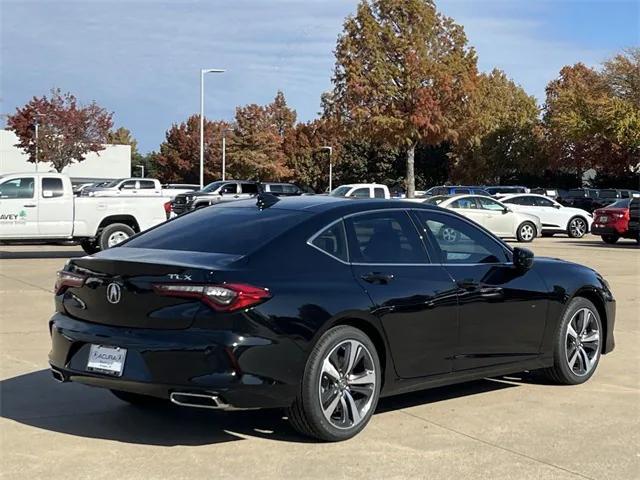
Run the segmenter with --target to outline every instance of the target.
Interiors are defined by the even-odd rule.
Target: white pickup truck
[[[376,198],[387,199],[391,198],[389,190],[387,186],[380,184],[348,184],[339,186],[329,193],[329,196],[356,198]]]
[[[121,197],[74,197],[71,181],[66,175],[55,173],[23,173],[0,176],[0,242],[72,240],[79,241],[83,249],[90,254],[114,246],[132,235],[165,221],[167,217],[165,207],[166,198],[158,197],[125,198]]]

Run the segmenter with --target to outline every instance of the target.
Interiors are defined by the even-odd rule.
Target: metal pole
[[[199,177],[200,181],[200,188],[202,189],[204,186],[204,78],[205,70],[201,70],[200,81],[200,149],[199,153],[200,167],[200,173]]]
[[[226,173],[226,135],[224,131],[223,130],[222,147],[222,181],[225,181]]]
[[[38,172],[38,121],[36,116],[35,125],[35,171]]]

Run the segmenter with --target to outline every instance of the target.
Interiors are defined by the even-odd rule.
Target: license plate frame
[[[110,376],[121,377],[124,370],[127,353],[127,349],[121,347],[91,344],[86,369],[89,372],[105,374]]]

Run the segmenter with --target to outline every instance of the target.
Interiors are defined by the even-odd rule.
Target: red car
[[[635,238],[629,231],[630,208],[629,210],[630,199],[621,199],[605,207],[595,210],[593,214],[594,221],[590,232],[595,235],[600,235],[602,239],[605,243],[612,244],[616,243],[621,238]]]

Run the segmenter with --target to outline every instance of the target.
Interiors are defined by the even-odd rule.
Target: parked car
[[[180,194],[198,191],[201,187],[197,184],[178,184],[173,183],[169,184],[162,184],[162,196],[171,199]]]
[[[548,188],[536,187],[530,189],[528,193],[538,194],[552,199],[553,200],[560,201],[563,195],[566,196],[567,191],[562,189]]]
[[[622,189],[600,189],[598,193],[598,198],[600,206],[604,207],[611,204],[619,199],[624,199],[631,198],[634,196],[640,196],[640,192],[634,190]]]
[[[290,183],[264,182],[260,182],[260,192],[270,193],[276,196],[298,196],[306,193],[298,186],[294,184]]]
[[[209,184],[201,190],[176,195],[172,202],[172,209],[175,214],[179,215],[188,211],[216,204],[246,199],[256,196],[259,192],[259,186],[257,182],[253,181],[245,181],[232,180],[228,181],[216,181]]]
[[[473,186],[436,186],[432,187],[425,192],[425,196],[446,195],[468,194],[472,194],[486,196],[491,196],[483,187]]]
[[[606,281],[593,269],[565,261],[540,257],[525,249],[512,248],[482,228],[454,212],[415,203],[380,200],[351,201],[329,196],[305,196],[275,199],[263,199],[226,203],[181,216],[95,256],[71,259],[58,275],[55,291],[55,312],[47,327],[52,339],[49,361],[54,379],[109,389],[118,398],[141,407],[164,401],[187,407],[216,409],[283,408],[293,427],[305,435],[326,441],[346,440],[363,430],[375,411],[379,398],[426,388],[537,369],[555,383],[571,385],[585,383],[596,370],[602,355],[614,349],[615,301]],[[444,241],[436,232],[447,229],[456,232],[456,242]]]
[[[490,197],[475,195],[457,195],[444,198],[438,196],[427,199],[423,203],[434,205],[448,209],[453,209],[457,212],[481,225],[493,234],[502,238],[515,238],[520,242],[530,242],[540,234],[542,227],[540,220],[537,216],[521,212],[515,212],[504,204]],[[441,234],[444,239],[454,242],[459,240],[452,234],[445,230]]]
[[[542,195],[530,194],[520,194],[516,195],[507,195],[500,200],[515,211],[527,213],[535,215],[540,218],[542,225],[542,235],[547,236],[551,236],[558,233],[565,233],[572,238],[580,238],[590,231],[593,218],[591,214],[584,210],[576,208],[564,206],[557,202]]]
[[[160,183],[157,179],[145,178],[126,178],[114,180],[102,186],[85,187],[82,191],[80,196],[93,196],[97,197],[110,196],[162,196],[162,187]]]
[[[598,190],[589,188],[579,188],[577,189],[572,189],[567,191],[566,195],[558,199],[559,203],[565,206],[582,209],[590,213],[601,206],[598,200]]]
[[[0,242],[71,240],[79,241],[83,249],[90,254],[112,247],[138,232],[145,230],[166,220],[163,197],[142,197],[133,202],[127,198],[74,196],[70,179],[65,175],[54,173],[22,173],[6,175],[0,178]]]
[[[592,228],[592,234],[600,236],[605,243],[612,244],[616,243],[621,238],[631,238],[635,239],[636,237],[629,229],[630,209],[629,209],[631,198],[620,199],[604,208],[597,209],[594,213],[594,222]]]
[[[348,184],[337,187],[329,193],[329,196],[335,197],[356,198],[383,198],[387,199],[391,198],[390,192],[387,186],[380,184]]]
[[[511,194],[529,193],[529,189],[525,187],[521,186],[488,186],[483,189],[493,197],[500,198],[506,195]]]

